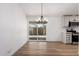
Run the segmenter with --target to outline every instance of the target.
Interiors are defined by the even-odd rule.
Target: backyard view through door
[[[46,23],[38,23],[31,21],[29,21],[29,40],[34,41],[45,41],[46,39]]]

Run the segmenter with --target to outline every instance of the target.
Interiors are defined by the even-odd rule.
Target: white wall
[[[0,4],[0,55],[11,55],[17,50],[25,43],[27,42],[27,20],[25,15],[23,11],[19,5],[17,4]]]
[[[61,35],[62,31],[62,17],[57,16],[54,16],[50,17],[46,17],[48,18],[47,29],[47,41],[62,41]]]

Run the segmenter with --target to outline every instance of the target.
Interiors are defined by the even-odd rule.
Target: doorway
[[[47,34],[46,36],[47,33],[46,30],[47,30],[46,27],[47,23],[41,23],[33,21],[29,21],[29,41],[46,41]]]

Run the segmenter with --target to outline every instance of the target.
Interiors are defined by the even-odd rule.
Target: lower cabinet
[[[68,32],[64,33],[63,41],[65,44],[69,44],[72,43],[72,33],[71,32]]]
[[[72,33],[71,32],[67,32],[66,35],[66,43],[72,43]]]

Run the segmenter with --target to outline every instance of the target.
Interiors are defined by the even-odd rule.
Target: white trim
[[[12,56],[15,52],[16,54],[16,50],[17,52],[23,45],[27,43],[27,41],[25,41],[21,43],[18,47],[18,48],[16,47],[10,51],[13,51],[7,55],[9,56]]]

